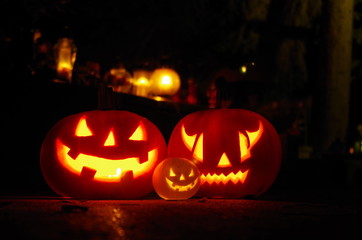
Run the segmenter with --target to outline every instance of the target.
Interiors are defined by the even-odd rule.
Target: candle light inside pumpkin
[[[160,197],[166,200],[184,200],[190,198],[196,194],[200,186],[200,173],[195,163],[188,159],[184,158],[167,158],[158,165],[154,171],[153,175],[152,180],[153,185],[156,192]]]

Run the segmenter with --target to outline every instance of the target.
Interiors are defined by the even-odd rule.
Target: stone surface
[[[332,237],[346,239],[362,239],[362,233],[360,229],[362,222],[362,206],[358,204],[333,204],[298,202],[290,202],[259,200],[192,199],[181,201],[167,201],[159,199],[139,200],[119,200],[115,201],[103,200],[93,200],[83,201],[64,198],[12,199],[2,198],[0,202],[0,228],[3,236],[9,236],[9,239],[148,239],[307,239],[326,239]]]

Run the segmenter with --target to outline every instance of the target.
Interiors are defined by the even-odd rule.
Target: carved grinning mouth
[[[181,192],[189,191],[194,188],[198,181],[198,178],[196,178],[193,182],[189,184],[184,186],[178,185],[177,185],[173,182],[170,180],[166,178],[167,185],[172,189],[176,191]]]
[[[133,178],[137,178],[146,172],[150,171],[155,164],[157,160],[158,152],[157,148],[154,149],[148,152],[148,160],[140,164],[140,158],[136,157],[121,159],[108,159],[80,153],[73,159],[68,153],[72,150],[62,143],[58,138],[56,141],[56,148],[57,156],[61,164],[65,167],[71,172],[80,175],[84,169],[91,169],[95,172],[93,178],[98,181],[107,182],[119,182],[126,173],[133,172]]]
[[[209,172],[207,175],[203,174],[201,174],[201,184],[207,183],[211,185],[212,184],[216,184],[218,185],[222,183],[224,185],[230,182],[231,182],[234,184],[240,183],[244,183],[247,177],[249,170],[247,170],[243,172],[241,171],[236,172],[238,173],[231,173],[227,175],[221,174],[212,174],[212,176]]]

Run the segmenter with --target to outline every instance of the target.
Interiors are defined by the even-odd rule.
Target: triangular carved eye
[[[86,117],[84,116],[83,115],[80,119],[76,128],[75,135],[79,137],[83,137],[92,136],[93,134],[91,130],[89,128],[86,121]]]
[[[189,177],[191,177],[195,176],[194,170],[192,168],[190,174],[189,172]]]
[[[137,128],[133,133],[129,139],[129,140],[136,141],[145,141],[147,140],[147,136],[145,127],[142,122],[140,122],[138,127]]]
[[[171,177],[175,177],[176,175],[176,173],[172,170],[174,169],[170,168],[169,176]]]

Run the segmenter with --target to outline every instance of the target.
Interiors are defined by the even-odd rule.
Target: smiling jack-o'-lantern
[[[164,199],[169,200],[180,200],[187,199],[195,195],[199,188],[200,182],[200,175],[199,171],[197,167],[194,163],[187,159],[183,158],[167,158],[160,163],[156,168],[154,172],[152,180],[154,188],[157,194]]]
[[[271,186],[277,175],[280,167],[281,159],[281,149],[279,137],[272,125],[264,118],[258,114],[247,110],[237,109],[216,109],[196,112],[192,113],[181,119],[174,129],[170,138],[168,149],[169,157],[182,157],[197,160],[199,169],[201,173],[201,184],[198,195],[209,197],[217,197],[240,198],[248,196],[257,196],[263,193]]]
[[[48,133],[43,143],[41,151],[41,168],[46,181],[54,191],[64,196],[83,198],[106,198],[121,199],[138,198],[152,191],[152,174],[159,161],[165,158],[166,152],[166,144],[162,135],[156,126],[148,120],[136,114],[130,112],[113,110],[105,111],[96,110],[76,114],[67,117],[58,122]]]

